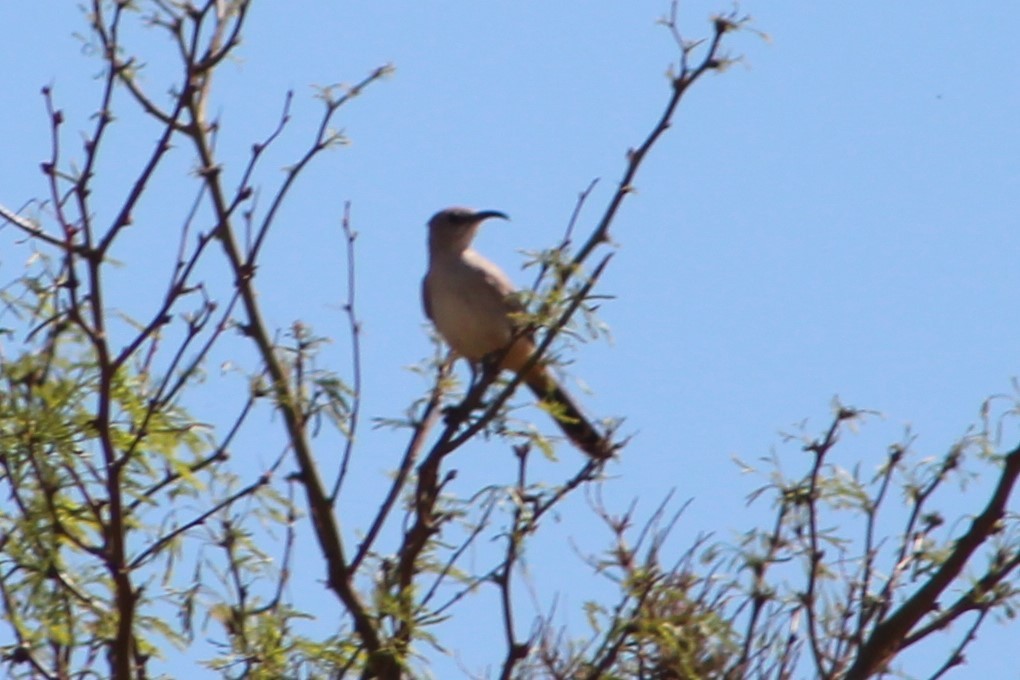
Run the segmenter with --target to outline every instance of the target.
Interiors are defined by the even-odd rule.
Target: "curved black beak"
[[[510,219],[508,215],[500,211],[492,210],[482,210],[484,211],[479,211],[474,214],[474,218],[479,222],[491,218],[498,218],[506,220]]]

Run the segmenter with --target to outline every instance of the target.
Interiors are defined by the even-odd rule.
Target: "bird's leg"
[[[482,399],[485,391],[500,372],[500,364],[503,352],[497,351],[487,355],[478,362],[469,362],[471,377],[463,400],[455,406],[449,406],[444,409],[445,421],[447,425],[466,420],[470,413],[484,405]]]
[[[479,363],[473,362],[469,362],[470,378],[467,392],[470,393],[478,382],[480,378],[479,370],[481,366]]]
[[[505,350],[498,350],[485,355],[480,362],[481,373],[473,378],[480,385],[482,389],[486,389],[495,379],[498,375],[501,369],[501,364],[506,352]]]
[[[454,425],[466,421],[471,411],[478,407],[480,403],[480,397],[476,395],[476,391],[484,377],[484,359],[483,362],[468,361],[470,377],[463,399],[458,404],[447,406],[444,410],[444,419],[447,426]]]

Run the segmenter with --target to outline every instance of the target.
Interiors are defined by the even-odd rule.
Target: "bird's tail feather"
[[[531,390],[546,407],[564,433],[575,446],[594,459],[602,460],[611,457],[613,453],[613,447],[609,439],[603,435],[591,424],[571,397],[552,377],[547,371],[539,367],[527,376],[526,383]]]

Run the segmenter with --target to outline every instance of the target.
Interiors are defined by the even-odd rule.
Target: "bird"
[[[482,223],[490,218],[509,219],[505,213],[495,210],[474,210],[462,207],[451,207],[438,212],[428,221],[428,268],[422,283],[422,300],[425,313],[454,354],[477,366],[489,358],[499,357],[499,369],[522,373],[522,380],[547,409],[565,435],[575,446],[593,459],[603,460],[613,456],[614,446],[608,437],[600,433],[541,361],[529,362],[536,349],[534,336],[522,327],[521,315],[525,309],[511,280],[499,267],[472,248],[472,243]]]

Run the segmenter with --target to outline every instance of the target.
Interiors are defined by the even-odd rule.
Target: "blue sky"
[[[740,8],[770,40],[747,33],[732,36],[728,48],[743,61],[691,89],[670,132],[649,158],[611,233],[619,249],[602,285],[615,298],[601,310],[614,341],[581,347],[569,372],[593,390],[582,399],[593,414],[626,416],[624,431],[635,434],[605,493],[621,509],[636,496],[648,512],[669,491],[692,501],[678,530],[677,545],[706,530],[727,538],[763,515],[765,507],[745,508],[744,496],[761,481],[742,476],[731,455],[751,460],[777,449],[789,470],[804,462],[796,446],[781,446],[779,435],[807,417],[811,432],[824,427],[832,397],[884,414],[839,452],[845,465],[875,466],[909,423],[921,453],[938,456],[975,420],[984,397],[1009,391],[1018,372],[1020,267],[1020,54],[1015,46],[1020,7],[1008,2],[934,3],[865,1],[853,3],[744,2]],[[311,85],[355,81],[386,62],[397,70],[344,110],[339,120],[351,143],[315,163],[291,198],[269,243],[258,283],[271,325],[284,329],[297,318],[338,339],[325,357],[342,371],[348,349],[340,306],[345,276],[338,222],[344,201],[351,201],[358,239],[359,311],[364,327],[365,415],[396,416],[425,386],[407,368],[430,351],[417,293],[425,262],[424,223],[435,210],[455,203],[502,210],[514,219],[486,226],[477,246],[523,283],[521,252],[555,244],[582,188],[601,177],[580,222],[590,228],[623,168],[625,150],[641,141],[669,95],[665,71],[676,55],[670,37],[654,21],[669,8],[665,0],[524,2],[344,3],[319,1],[255,4],[240,58],[224,66],[217,84],[226,172],[238,173],[251,144],[273,128],[287,90],[295,90],[294,121],[269,169],[286,163],[310,134],[317,111]],[[5,35],[0,201],[13,208],[45,189],[37,165],[49,152],[40,86],[51,83],[71,131],[84,128],[96,96],[97,68],[71,35],[83,25],[72,3],[8,2],[0,6]],[[145,307],[146,256],[159,251],[175,187],[168,183],[164,197],[144,206],[142,225],[122,249],[120,308]],[[458,461],[463,487],[510,480],[511,456],[499,443],[477,443]],[[358,476],[379,479],[400,455],[400,435],[365,430]],[[106,159],[110,196],[117,196],[117,173],[131,173],[131,147],[151,141],[151,129],[125,115],[117,128],[123,156]],[[606,538],[579,510],[552,531],[596,551]],[[728,7],[702,1],[682,3],[682,26],[690,38],[708,33],[710,13]],[[139,33],[154,87],[170,74],[155,34]],[[534,571],[562,559],[564,573],[585,574],[574,556],[541,543],[531,557]],[[12,277],[22,262],[1,231],[0,275]],[[367,482],[348,510],[356,526],[359,503],[371,504],[376,488]],[[493,662],[501,655],[476,650],[469,664]],[[585,595],[566,594],[564,604],[578,608]],[[989,627],[990,642],[1016,633]],[[540,588],[556,589],[556,578],[539,577]],[[269,462],[275,449],[254,454]]]

